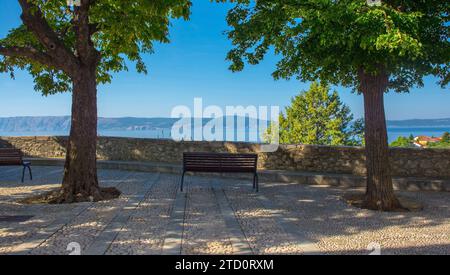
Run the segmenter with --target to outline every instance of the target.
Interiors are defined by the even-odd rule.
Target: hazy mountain
[[[41,132],[64,131],[68,131],[70,128],[70,117],[66,116],[57,117],[12,117],[0,118],[0,132]],[[176,118],[144,118],[125,117],[121,118],[99,118],[98,123],[98,130],[127,131],[138,131],[147,130],[168,129],[172,127],[175,122],[180,120]],[[210,119],[203,119],[203,125],[212,120]],[[252,119],[251,123],[258,123],[258,120]],[[246,125],[248,128],[249,122],[248,117],[246,120]],[[224,126],[225,124],[225,119],[230,119],[226,117],[224,119]]]
[[[56,117],[14,117],[0,118],[0,131],[5,132],[39,132],[68,131],[70,128],[70,117],[66,116]],[[128,131],[154,130],[161,129],[169,129],[180,119],[172,118],[144,118],[124,117],[122,118],[99,118],[99,122],[98,126],[99,130]],[[445,119],[423,119],[401,120],[392,120],[387,122],[389,128],[428,127],[450,127],[450,118]],[[259,121],[253,118],[251,123],[267,123],[264,121]],[[210,119],[203,119],[203,125],[212,120]],[[247,117],[246,122],[247,129],[250,121]],[[225,116],[224,123],[225,126],[225,119],[231,119]]]
[[[399,120],[393,120],[387,121],[388,128],[389,127],[393,127],[391,128],[398,127],[410,128],[413,127],[449,127],[450,125],[450,118],[444,118],[442,119],[421,119]]]
[[[0,131],[9,132],[16,132],[39,131],[67,131],[70,127],[70,117],[66,116],[62,116],[60,117],[14,117],[0,118]]]

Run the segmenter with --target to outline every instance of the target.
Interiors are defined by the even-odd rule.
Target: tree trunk
[[[99,187],[96,162],[97,126],[97,97],[96,66],[90,68],[86,66],[80,68],[73,80],[71,129],[67,149],[65,166],[61,193],[58,200],[59,203],[67,203],[87,201],[98,201],[106,199],[110,199],[118,196],[120,192],[114,188],[105,189]]]
[[[361,70],[359,71],[360,88],[364,97],[365,119],[365,145],[366,157],[367,179],[367,188],[363,207],[374,210],[391,211],[401,209],[401,205],[395,195],[393,188],[389,158],[389,150],[385,115],[384,104],[384,93],[386,92],[388,83],[388,75],[381,69],[376,76]]]

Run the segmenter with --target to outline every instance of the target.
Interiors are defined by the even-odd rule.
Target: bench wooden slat
[[[254,163],[220,163],[202,162],[193,162],[191,163],[186,163],[185,165],[186,167],[193,166],[210,165],[219,166],[235,166],[233,167],[242,166],[247,166],[254,167]]]
[[[211,166],[212,167],[208,167],[202,166],[204,167],[189,167],[191,168],[185,170],[185,172],[200,172],[204,170],[205,172],[208,171],[220,173],[235,172],[255,172],[255,169],[252,167],[245,168],[239,167],[231,167],[223,168]]]
[[[3,159],[9,159],[11,158],[12,160],[12,158],[19,159],[23,158],[19,155],[0,155],[0,158]]]
[[[19,161],[22,159],[19,157],[5,157],[7,158],[0,157],[0,161],[6,162],[11,161]]]
[[[6,154],[0,154],[0,157],[3,157],[1,158],[6,157],[4,158],[9,157],[16,157],[20,158],[21,156],[20,154],[16,154],[8,153]]]
[[[221,165],[207,164],[203,164],[201,165],[195,165],[185,166],[186,169],[189,169],[191,167],[215,167],[219,168],[224,167],[232,167],[241,168],[239,167],[246,168],[256,168],[253,166],[248,165],[244,166],[240,166],[226,165]]]
[[[4,166],[11,165],[11,166],[16,165],[21,165],[23,164],[22,153],[19,151],[21,150],[6,148],[1,148],[0,151],[0,165]]]

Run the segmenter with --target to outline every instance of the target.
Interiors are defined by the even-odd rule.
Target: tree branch
[[[77,38],[76,46],[78,54],[84,62],[90,64],[91,62],[98,63],[100,55],[96,49],[91,39],[92,34],[96,31],[95,26],[89,23],[89,12],[91,7],[95,4],[96,0],[80,0],[80,6],[75,7],[75,16],[74,25],[76,32]]]
[[[99,27],[98,24],[94,24],[92,22],[89,26],[90,30],[90,36],[91,36],[99,31]]]
[[[60,69],[60,64],[57,63],[52,57],[47,54],[30,47],[6,47],[0,46],[0,55],[11,57],[18,57],[27,58],[39,63],[42,65],[48,66],[56,69]]]
[[[75,56],[64,44],[58,37],[54,30],[50,26],[44,17],[39,7],[29,2],[29,0],[18,0],[19,3],[22,9],[22,13],[21,18],[26,27],[34,34],[46,50],[48,55],[55,59],[54,63],[60,64],[62,67],[57,68],[63,70],[66,72],[73,72],[76,68],[77,60]]]

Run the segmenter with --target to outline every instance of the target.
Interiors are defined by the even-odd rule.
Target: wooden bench
[[[23,161],[23,157],[21,151],[16,149],[6,149],[0,148],[0,166],[23,166],[22,177],[22,183],[24,182],[25,170],[28,169],[30,177],[30,181],[32,178],[31,163],[29,162]]]
[[[181,181],[181,191],[183,192],[184,179],[186,172],[200,172],[223,173],[249,173],[253,174],[253,188],[257,193],[259,190],[259,186],[257,170],[257,166],[258,154],[241,154],[219,153],[184,153],[183,158],[183,171]]]

